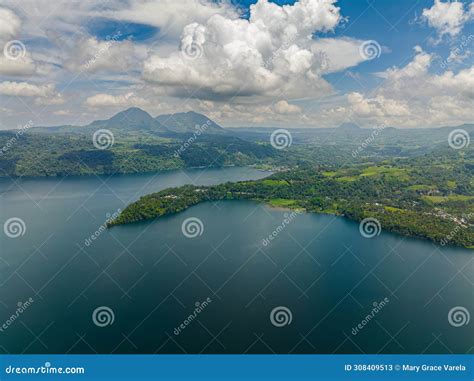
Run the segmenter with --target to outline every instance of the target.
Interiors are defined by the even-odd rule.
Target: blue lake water
[[[293,217],[286,211],[247,201],[207,202],[191,208],[182,213],[149,222],[117,227],[104,231],[100,227],[110,215],[144,194],[183,184],[212,184],[265,177],[269,173],[247,168],[228,168],[211,170],[191,170],[127,176],[0,180],[0,211],[2,226],[9,218],[20,218],[24,223],[24,234],[16,238],[0,235],[0,352],[16,353],[468,353],[474,350],[474,324],[460,324],[474,309],[473,250],[438,246],[428,241],[413,239],[385,232],[370,240],[360,235],[358,223],[329,215],[301,214]],[[190,218],[199,219],[201,235],[189,239],[182,232],[183,222]],[[262,241],[275,231],[275,239],[265,246]],[[98,238],[85,244],[92,234]],[[449,316],[459,320],[450,325]]]

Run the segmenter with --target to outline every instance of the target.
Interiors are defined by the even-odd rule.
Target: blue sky
[[[138,106],[153,114],[193,110],[204,113],[227,126],[281,126],[331,127],[350,121],[369,127],[385,124],[410,128],[461,124],[473,121],[473,86],[474,8],[471,1],[424,0],[420,1],[352,0],[248,1],[172,0],[111,0],[105,3],[85,0],[75,8],[59,9],[46,0],[30,0],[21,4],[14,0],[5,0],[0,9],[0,41],[6,53],[0,59],[0,129],[12,128],[32,120],[35,125],[84,124],[98,118],[106,118],[127,107]]]

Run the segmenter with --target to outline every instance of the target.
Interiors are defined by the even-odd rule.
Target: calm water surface
[[[0,240],[0,323],[5,323],[0,333],[0,351],[14,353],[353,353],[473,353],[474,324],[455,327],[448,322],[449,311],[457,305],[474,312],[473,283],[473,250],[439,247],[428,241],[407,238],[384,232],[372,240],[361,237],[357,223],[333,216],[301,214],[284,224],[289,212],[246,201],[207,202],[191,208],[182,213],[155,221],[113,228],[101,233],[99,229],[107,217],[142,195],[169,187],[187,184],[211,184],[264,177],[269,173],[247,168],[177,171],[152,175],[53,179],[0,180],[0,207],[2,224],[11,217],[22,218],[26,228],[23,236],[11,239],[2,232]],[[187,239],[182,232],[183,221],[193,216],[203,222],[202,236]],[[100,307],[108,307],[113,314],[113,323],[100,328],[92,321],[93,311]],[[288,324],[278,327],[270,322],[272,309],[286,307],[281,316]],[[278,229],[278,235],[269,245],[263,245],[263,239]],[[97,231],[99,237],[88,246],[84,241]],[[29,298],[34,301],[19,308]],[[354,330],[361,323],[362,329]]]

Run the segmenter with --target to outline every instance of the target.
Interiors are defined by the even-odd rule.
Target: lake
[[[166,188],[188,184],[213,184],[266,177],[269,173],[250,168],[200,169],[141,175],[0,180],[2,225],[10,219],[11,229],[0,233],[0,352],[9,353],[463,353],[473,352],[474,324],[468,321],[469,313],[474,311],[473,284],[473,250],[440,246],[428,241],[409,238],[382,231],[380,235],[370,239],[360,235],[358,223],[330,215],[296,214],[248,201],[207,202],[193,207],[182,213],[154,221],[103,229],[106,219],[140,196]]]

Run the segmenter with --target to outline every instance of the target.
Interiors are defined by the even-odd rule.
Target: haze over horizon
[[[334,127],[349,122],[365,127],[385,125],[402,128],[455,126],[474,122],[474,67],[472,58],[474,3],[469,1],[424,0],[415,3],[405,0],[393,4],[380,1],[351,3],[347,0],[254,1],[168,0],[112,0],[99,5],[94,0],[86,0],[65,10],[46,0],[25,1],[4,0],[0,8],[0,40],[3,50],[0,60],[0,129],[9,129],[24,125],[31,120],[34,126],[86,125],[96,120],[106,119],[130,107],[139,107],[155,117],[162,114],[191,111],[204,114],[223,127]]]

